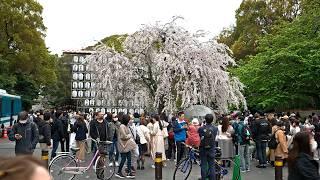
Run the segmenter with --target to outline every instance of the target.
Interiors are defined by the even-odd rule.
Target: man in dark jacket
[[[203,126],[199,128],[198,132],[201,139],[200,148],[201,169],[201,180],[203,180],[207,179],[207,176],[210,180],[214,180],[216,179],[215,174],[215,143],[216,145],[215,140],[218,130],[219,129],[212,124],[213,120],[213,115],[208,113],[205,117],[206,124]]]
[[[254,126],[254,130],[253,130],[256,143],[256,149],[259,162],[259,165],[257,165],[257,168],[266,168],[267,162],[266,151],[267,143],[269,139],[271,132],[271,126],[267,119],[264,117],[264,113],[262,112],[258,112],[258,119],[255,124]]]
[[[62,111],[61,110],[57,110],[55,114],[55,117],[52,124],[51,129],[51,134],[53,141],[53,147],[51,157],[51,159],[55,157],[56,156],[56,152],[60,141],[64,141],[63,125],[61,119],[62,115]]]
[[[110,132],[111,134],[107,120],[106,120],[102,117],[104,116],[102,112],[97,112],[96,117],[96,119],[92,120],[90,123],[90,134],[91,138],[96,140],[98,139],[102,141],[109,141],[113,140],[111,138]],[[93,153],[95,153],[97,149],[95,148],[97,148],[95,143],[92,143],[93,149]]]
[[[49,112],[45,112],[43,116],[44,117],[43,121],[42,119],[38,121],[39,137],[39,141],[41,149],[46,150],[48,150],[48,146],[51,146],[51,127],[49,123],[49,121],[51,118],[51,113]]]
[[[61,151],[64,152],[66,151],[69,152],[70,133],[71,130],[69,117],[67,112],[65,110],[63,113],[63,117],[62,115],[61,120],[63,127],[63,138],[66,140],[60,142],[61,146]]]
[[[38,129],[36,124],[30,121],[28,117],[28,113],[25,111],[23,111],[19,113],[19,122],[13,125],[11,132],[10,130],[9,139],[12,141],[16,141],[15,150],[16,155],[32,155],[36,146],[37,142],[38,144],[39,134]]]

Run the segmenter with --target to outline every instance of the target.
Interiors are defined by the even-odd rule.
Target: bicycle
[[[194,163],[200,166],[199,154],[199,150],[191,146],[185,144],[189,151],[187,157],[179,162],[176,167],[174,172],[173,179],[174,180],[181,180],[179,179],[187,180],[191,172],[193,163]],[[228,173],[228,172],[227,168],[222,167],[221,163],[221,160],[228,160],[234,163],[232,160],[233,159],[224,159],[220,158],[221,154],[221,150],[218,146],[215,150],[216,150],[215,166],[215,170],[216,174],[215,173],[216,179],[217,180],[223,180],[226,176]],[[240,175],[235,179],[238,180],[240,176]],[[209,174],[208,171],[207,174]]]
[[[84,175],[93,165],[93,169],[96,174],[98,179],[103,180],[108,180],[112,178],[115,173],[115,166],[110,166],[109,165],[109,159],[106,155],[108,154],[106,147],[114,142],[108,141],[102,141],[96,140],[89,138],[97,144],[99,148],[97,150],[95,154],[91,160],[88,166],[81,166],[80,167],[75,155],[75,153],[81,149],[72,147],[71,150],[72,154],[68,152],[64,153],[64,151],[50,161],[49,166],[49,171],[51,176],[54,180],[58,179],[63,180],[70,180],[74,179],[78,175]],[[112,157],[111,162],[115,165],[115,161]]]

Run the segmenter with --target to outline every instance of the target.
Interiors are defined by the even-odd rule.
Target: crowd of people
[[[239,154],[241,161],[241,172],[250,172],[251,163],[255,158],[257,162],[256,168],[265,168],[269,166],[274,166],[275,158],[280,158],[289,166],[289,176],[293,179],[307,178],[320,179],[318,171],[310,172],[318,168],[318,164],[320,148],[320,125],[319,118],[315,113],[304,119],[297,113],[268,113],[258,112],[254,114],[237,112],[226,115],[216,114],[216,123],[212,114],[208,114],[202,119],[186,119],[184,113],[180,112],[175,115],[157,114],[150,115],[146,114],[103,113],[99,112],[92,114],[84,114],[80,112],[70,112],[58,110],[56,111],[41,111],[34,113],[20,112],[18,121],[13,127],[9,134],[9,139],[16,142],[15,151],[17,155],[26,154],[32,155],[38,141],[42,149],[52,149],[51,158],[55,158],[59,143],[62,151],[69,151],[71,146],[80,147],[76,155],[77,160],[80,164],[85,161],[86,153],[94,152],[99,148],[94,141],[88,141],[88,137],[96,140],[113,142],[108,148],[110,159],[115,159],[115,164],[110,162],[109,166],[118,166],[115,176],[119,178],[134,178],[137,170],[145,170],[145,156],[150,156],[154,161],[156,152],[161,153],[164,167],[167,161],[175,161],[177,165],[186,155],[186,145],[199,148],[201,164],[201,179],[215,179],[215,172],[214,163],[216,146],[221,147],[221,158],[231,159]],[[223,161],[223,167],[231,166],[230,161]],[[307,167],[302,164],[311,165]]]

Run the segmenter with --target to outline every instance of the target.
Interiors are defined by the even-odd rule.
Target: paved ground
[[[242,175],[242,180],[270,180],[274,179],[274,169],[270,167],[269,167],[265,169],[261,169],[255,168],[256,162],[253,161],[252,164],[251,172],[244,173],[240,174]],[[152,161],[149,158],[145,170],[138,170],[136,174],[136,179],[144,180],[148,180],[155,179],[154,173],[155,175],[154,169],[151,168]],[[6,139],[0,139],[0,156],[14,156],[14,143],[11,142]],[[163,167],[163,179],[165,180],[169,180],[173,179],[174,167],[174,162],[171,161],[167,163],[167,167]],[[200,169],[198,166],[194,165],[191,173],[188,179],[193,180],[197,180],[200,176]],[[96,179],[96,177],[92,169],[87,174],[79,176],[78,175],[75,179],[79,180]],[[40,157],[41,152],[39,148],[37,148],[34,154],[34,156],[36,156]],[[230,169],[227,177],[226,180],[231,180],[232,174],[232,169]],[[287,170],[285,167],[284,172],[284,179],[287,179]],[[88,157],[93,155],[92,154],[88,154]],[[118,178],[114,178],[112,179],[116,179]]]

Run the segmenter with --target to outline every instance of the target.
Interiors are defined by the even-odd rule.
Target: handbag
[[[168,131],[166,127],[163,127],[162,133],[164,138],[167,138],[169,136]],[[161,122],[163,124],[164,124],[162,120]]]

